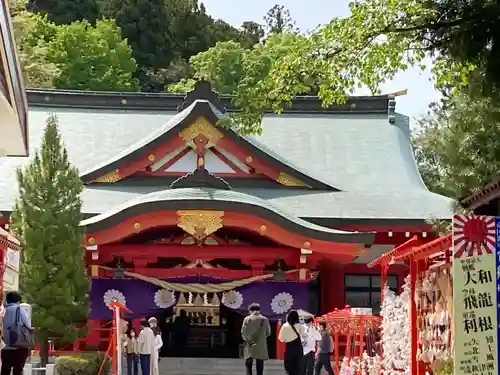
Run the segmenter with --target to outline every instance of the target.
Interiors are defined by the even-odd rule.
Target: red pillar
[[[337,330],[335,330],[334,335],[334,347],[335,349],[333,355],[334,357],[336,374],[339,374],[341,365],[340,361],[339,346],[340,348],[339,334]]]
[[[279,333],[282,326],[282,321],[280,320],[282,319],[278,320],[276,327],[276,359],[279,360],[283,360],[284,358],[284,344],[280,342],[280,341],[278,338]]]
[[[384,290],[386,285],[389,266],[386,262],[383,261],[381,264],[381,292],[380,301],[382,304],[384,295]]]
[[[88,330],[86,338],[86,344],[87,346],[98,347],[100,344],[100,337],[101,331],[100,333],[101,324],[99,320],[91,319],[89,319],[87,323]]]
[[[417,318],[417,310],[415,301],[416,289],[416,283],[418,272],[417,262],[410,258],[410,307],[411,329],[411,358],[410,356],[411,364],[411,375],[418,375],[417,351],[418,345]]]

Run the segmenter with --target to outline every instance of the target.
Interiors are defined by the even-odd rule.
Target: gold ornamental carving
[[[215,145],[223,136],[222,132],[221,132],[213,125],[209,121],[203,117],[200,117],[194,121],[194,123],[179,133],[180,137],[183,139],[185,143],[189,143],[193,141],[197,136],[202,135],[207,138],[209,142]]]
[[[281,171],[276,181],[283,185],[293,187],[310,187],[307,184]]]
[[[104,183],[111,183],[119,181],[121,178],[120,173],[118,169],[116,169],[113,171],[108,173],[103,176],[96,179],[95,178],[95,182]]]
[[[179,227],[199,241],[205,238],[219,229],[223,227],[223,221],[224,211],[186,211],[182,210],[177,212],[178,220],[177,226]]]

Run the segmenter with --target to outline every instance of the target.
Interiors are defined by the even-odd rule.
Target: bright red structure
[[[416,239],[412,239],[406,243],[379,258],[367,266],[373,266],[379,264],[384,264],[382,277],[388,272],[390,265],[401,261],[406,263],[410,269],[410,317],[412,325],[411,336],[411,374],[424,375],[429,369],[429,364],[419,361],[417,353],[422,347],[419,341],[419,323],[424,317],[420,315],[416,303],[417,290],[416,289],[417,283],[423,279],[429,270],[448,272],[452,261],[452,235],[450,233],[426,243],[419,245]]]
[[[346,306],[341,310],[336,309],[333,311],[316,318],[317,322],[323,321],[327,323],[334,340],[334,350],[333,357],[336,373],[340,373],[341,359],[341,342],[345,342],[344,356],[346,357],[349,365],[352,357],[357,357],[362,358],[365,350],[371,355],[375,354],[375,338],[378,334],[380,326],[381,320],[380,316],[354,314],[350,306]]]

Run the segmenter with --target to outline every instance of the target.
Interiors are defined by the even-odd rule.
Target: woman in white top
[[[283,324],[278,335],[278,339],[285,344],[284,365],[286,371],[288,375],[300,375],[303,370],[303,343],[307,338],[303,325],[299,323],[299,316],[296,310],[291,310],[287,317],[287,322]]]
[[[151,360],[151,370],[150,375],[159,375],[159,351],[163,345],[162,336],[161,338],[161,333],[157,325],[157,319],[153,317],[148,320],[149,324],[155,335],[154,346],[152,351]]]
[[[127,375],[138,375],[138,366],[139,362],[138,347],[138,340],[136,336],[134,328],[130,328],[126,334],[124,338],[124,353],[126,353],[127,365]]]
[[[142,329],[140,332],[138,339],[138,350],[140,362],[141,371],[142,375],[150,375],[151,365],[151,358],[155,344],[155,335],[152,329],[151,329],[147,320],[143,319],[141,322]]]

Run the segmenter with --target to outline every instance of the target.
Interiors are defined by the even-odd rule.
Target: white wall
[[[19,251],[12,249],[8,248],[6,252],[5,257],[6,267],[3,280],[4,291],[10,291],[19,289],[19,277],[20,259],[20,255]]]

